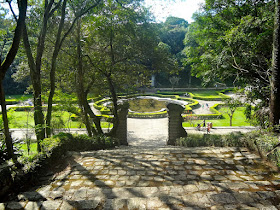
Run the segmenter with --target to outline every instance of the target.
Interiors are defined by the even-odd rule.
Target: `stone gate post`
[[[128,145],[127,138],[127,118],[129,105],[128,103],[124,103],[119,106],[119,110],[118,114],[119,120],[119,124],[116,131],[116,138],[118,138],[120,142],[120,145]]]
[[[172,103],[169,103],[168,105],[167,103],[168,121],[169,119],[168,130],[168,138],[167,145],[175,145],[176,139],[181,137],[185,137],[187,136],[187,132],[185,130],[182,125],[183,119],[181,115],[183,113],[184,109],[184,107],[180,105]]]

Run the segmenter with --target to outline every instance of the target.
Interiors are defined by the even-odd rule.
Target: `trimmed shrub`
[[[203,134],[205,135],[197,134],[188,134],[188,137],[176,139],[176,146],[195,147],[208,146],[225,147],[229,146],[230,147],[246,147],[250,150],[259,154],[263,158],[267,159],[279,167],[280,167],[280,148],[276,147],[279,143],[280,136],[273,133],[268,132],[264,130],[257,130],[259,131],[254,131],[244,134],[240,132],[235,132],[225,135]]]
[[[190,97],[194,99],[202,100],[211,101],[222,101],[222,99],[229,98],[230,98],[230,97],[220,92],[217,92],[218,95],[217,96],[213,95],[215,96],[198,96],[190,92],[189,93]]]
[[[206,134],[189,134],[188,137],[176,139],[176,145],[179,146],[193,147],[210,146],[223,147],[227,146],[232,147],[236,147],[241,146],[239,147],[244,147],[245,145],[240,138],[244,135],[240,132],[235,132],[237,133],[231,133],[226,135]]]
[[[196,118],[196,120],[200,120],[205,119],[205,120],[216,119],[221,119],[222,117],[222,113],[221,113],[215,108],[218,108],[218,106],[222,106],[224,104],[215,104],[214,106],[210,107],[210,111],[214,113],[212,114],[188,114],[183,117],[186,118],[187,118],[191,116],[195,116]]]
[[[19,100],[15,99],[6,99],[6,105],[13,105],[19,103]]]
[[[163,118],[167,116],[167,111],[161,111],[161,112],[145,113],[134,112],[130,112],[128,113],[128,117],[133,118]]]

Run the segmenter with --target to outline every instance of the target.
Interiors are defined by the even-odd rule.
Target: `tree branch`
[[[12,44],[10,49],[6,57],[6,58],[1,65],[1,77],[0,79],[3,79],[8,69],[12,63],[13,62],[18,50],[21,38],[24,25],[26,16],[27,4],[27,0],[22,0],[18,2],[19,12],[19,17],[15,31]]]
[[[15,20],[17,21],[18,20],[16,15],[15,14],[11,4],[11,1],[7,0],[7,1],[9,5],[9,7],[12,13]]]
[[[95,2],[96,3],[85,10],[83,11],[79,11],[81,12],[77,15],[76,16],[67,32],[66,32],[61,40],[60,47],[61,47],[64,41],[68,35],[69,35],[73,28],[77,20],[85,14],[90,10],[94,8],[99,5],[99,3],[103,0],[97,0],[99,1]]]

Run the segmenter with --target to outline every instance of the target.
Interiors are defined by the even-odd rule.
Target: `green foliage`
[[[223,104],[215,104],[214,106],[210,107],[210,111],[214,114],[193,114],[191,113],[190,115],[189,112],[187,112],[188,114],[184,115],[185,119],[189,119],[191,117],[195,117],[196,120],[207,119],[207,120],[214,119],[221,119],[222,117],[222,113],[220,113],[217,109],[218,107],[222,105]],[[189,106],[191,106],[190,104]]]
[[[222,101],[224,99],[231,98],[228,96],[223,94],[223,93],[216,91],[201,91],[197,92],[189,92],[190,97],[194,99],[209,101]]]
[[[274,1],[258,1],[253,3],[250,1],[237,2],[239,1],[227,1],[219,0],[215,1],[209,0],[203,8],[202,12],[194,14],[195,22],[190,25],[186,35],[185,42],[186,45],[185,52],[188,58],[186,63],[192,66],[192,74],[203,79],[204,85],[213,85],[217,82],[234,82],[242,86],[249,84],[260,89],[268,84],[268,77],[267,69],[269,69],[272,49],[272,40],[274,5]]]
[[[252,105],[251,104],[247,104],[246,107],[245,112],[244,110],[244,114],[247,120],[250,121],[252,117]]]
[[[244,134],[239,132],[235,132],[225,135],[220,135],[206,134],[202,135],[198,134],[188,134],[188,137],[176,139],[176,145],[180,146],[191,147],[211,146],[222,147],[246,147],[255,152],[259,153],[263,157],[267,156],[268,160],[272,161],[274,163],[280,168],[280,148],[275,146],[279,144],[279,136],[267,131],[263,130],[254,131]],[[272,153],[272,149],[275,149]]]
[[[83,151],[105,149],[112,148],[119,145],[119,140],[111,137],[103,136],[88,137],[87,135],[74,135],[67,133],[60,133],[50,138],[43,139],[40,143],[42,149],[41,153],[33,155],[23,156],[19,157],[19,162],[24,165],[23,169],[25,173],[33,173],[39,168],[49,163],[65,156],[67,151]],[[24,145],[20,147],[24,150]]]
[[[145,113],[133,112],[129,112],[128,117],[135,118],[162,118],[167,117],[167,111],[159,111],[161,112]]]
[[[244,147],[245,145],[242,139],[242,137],[245,135],[239,132],[234,132],[236,133],[232,133],[225,135],[206,134],[200,135],[202,134],[188,134],[188,137],[176,139],[176,145],[180,146],[191,147],[211,146],[220,147]]]
[[[229,116],[226,114],[225,113],[228,109],[228,108],[224,106],[218,105],[216,108],[222,115],[220,119],[216,119],[214,118],[218,116],[213,114],[212,114],[213,116],[211,120],[212,123],[214,127],[227,126],[229,126]],[[244,113],[245,107],[238,107],[233,117],[233,121],[232,126],[248,126],[250,125],[246,120]],[[212,115],[205,115],[205,116],[202,115],[201,119],[197,120],[194,120],[193,124],[201,123],[201,120],[204,119],[203,117],[207,118],[206,119]],[[184,122],[183,125],[183,127],[191,127],[193,126],[188,123],[190,122]],[[190,114],[189,116],[191,116]],[[194,114],[193,116],[195,116]]]

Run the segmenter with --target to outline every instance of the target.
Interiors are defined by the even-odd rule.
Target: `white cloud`
[[[145,0],[145,6],[150,7],[151,7],[151,11],[154,15],[155,16],[157,21],[165,21],[165,19],[169,16],[173,16],[183,18],[189,22],[193,22],[192,18],[191,18],[194,12],[198,11],[201,4],[205,2],[205,0]]]

